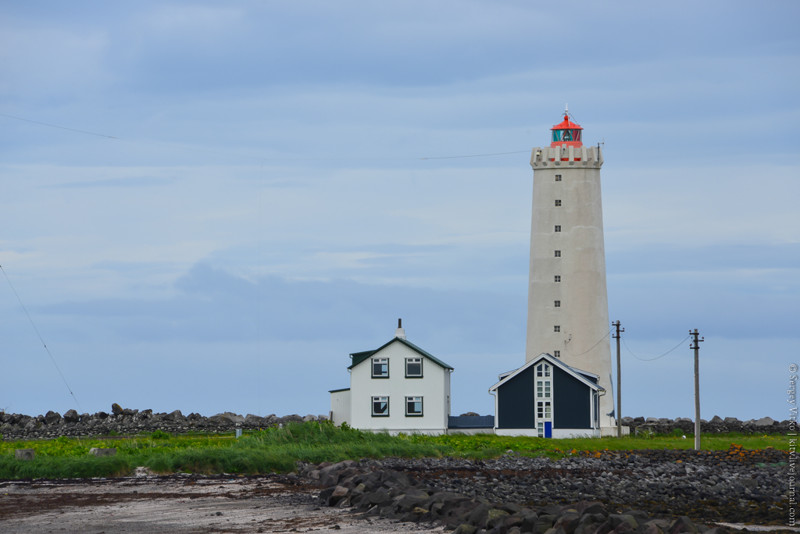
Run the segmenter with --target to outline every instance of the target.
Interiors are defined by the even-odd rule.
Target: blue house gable
[[[598,376],[571,367],[551,355],[544,353],[528,362],[519,369],[500,375],[500,381],[488,390],[496,396],[495,429],[498,434],[550,437],[589,436],[599,435],[599,396],[605,392],[598,384]]]

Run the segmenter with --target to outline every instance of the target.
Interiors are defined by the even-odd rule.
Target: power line
[[[112,139],[119,139],[118,137],[106,134],[94,132],[48,123],[16,116],[4,113],[0,113],[0,116],[6,117],[21,121],[54,128],[95,136]]]
[[[480,157],[487,157],[505,155],[517,154],[522,153],[526,153],[531,152],[528,150],[521,151],[516,151],[504,152],[492,153],[476,154],[466,155],[444,156],[438,156],[420,157],[416,159],[423,160],[450,159],[458,159]]]
[[[405,159],[422,161],[433,160],[460,159],[498,156],[528,153],[529,150],[459,155],[439,156],[427,156],[402,158],[392,157],[375,157],[363,158],[355,157],[346,159],[365,159],[381,161],[386,161],[400,159]],[[127,139],[108,134],[79,129],[30,119],[0,112],[1,116],[24,122],[35,124],[42,126],[53,128],[104,138],[124,141]],[[250,159],[254,159],[262,161],[277,159],[287,159],[301,161],[330,160],[331,158],[320,157],[300,158],[293,158],[289,157],[285,158],[266,158],[255,156],[246,156]],[[204,147],[196,147],[185,145],[176,145],[180,148],[187,150],[201,151],[205,153],[209,153],[208,149]],[[167,146],[171,148],[175,146],[164,142],[152,141],[147,141],[151,143],[162,146]],[[211,151],[219,155],[226,155],[218,151]]]
[[[56,361],[50,350],[47,346],[37,327],[28,311],[10,280],[10,279],[1,264],[0,267],[0,271],[2,271],[12,291],[16,297],[25,314],[48,355],[53,365],[56,369],[70,394],[73,398],[78,408],[82,411],[80,404],[77,398],[68,383],[63,373],[56,362]]]
[[[610,330],[600,339],[593,345],[590,348],[583,352],[578,354],[572,355],[570,356],[575,357],[580,356],[589,352],[592,350],[603,341],[611,334],[612,329],[608,329]]]
[[[649,358],[643,358],[634,353],[628,346],[624,338],[622,338],[622,342],[625,346],[626,350],[635,358],[641,361],[654,361],[663,357],[669,354],[674,351],[684,343],[691,336],[686,336],[672,348],[661,354],[657,356]]]

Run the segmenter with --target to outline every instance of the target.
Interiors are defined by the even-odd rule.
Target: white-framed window
[[[555,177],[555,181],[558,182],[562,181],[562,175],[560,174],[556,174]]]
[[[537,378],[540,377],[551,377],[551,366],[546,363],[542,362],[536,366],[536,374]]]
[[[555,225],[554,228],[554,232],[561,232],[561,225]]]
[[[554,278],[554,282],[558,283],[561,282],[561,275],[555,275]]]
[[[550,401],[537,401],[537,420],[548,420],[552,419],[552,407]]]
[[[554,332],[556,333],[560,332],[560,325],[554,325]]]
[[[372,409],[371,413],[373,417],[389,417],[389,396],[373,396],[371,400],[372,402]]]
[[[405,396],[406,412],[405,416],[410,417],[419,417],[423,416],[423,396]]]
[[[423,362],[421,357],[419,358],[405,358],[405,374],[406,378],[423,378]]]
[[[544,437],[544,422],[537,422],[537,436],[540,437]]]
[[[538,399],[551,399],[551,380],[537,380],[537,390],[536,395]]]
[[[372,358],[372,375],[371,373],[372,378],[389,378],[389,358]]]
[[[555,250],[554,253],[554,257],[560,258],[561,256],[561,250]]]
[[[562,205],[562,200],[560,199],[555,199],[554,203],[555,207],[561,207]]]
[[[560,350],[554,350],[553,352],[553,356],[557,358],[560,358]]]
[[[555,300],[554,303],[554,307],[558,308],[561,307],[561,301],[559,300]]]

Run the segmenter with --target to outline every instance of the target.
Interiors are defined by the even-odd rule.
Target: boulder
[[[762,427],[773,426],[775,422],[771,417],[764,417],[755,421],[754,426],[758,427]]]
[[[267,422],[266,418],[262,417],[252,414],[247,414],[244,419],[244,423],[246,426],[257,427],[261,427],[268,426],[268,422]]]
[[[180,410],[173,410],[175,411],[171,412],[164,417],[166,420],[173,421],[177,421],[175,422],[181,421],[185,418]]]
[[[91,448],[89,452],[93,455],[97,457],[115,456],[117,452],[117,448],[98,448],[94,447],[96,448]]]
[[[111,407],[112,413],[113,415],[118,416],[123,414],[123,409],[119,404],[115,403],[113,403]]]
[[[80,417],[76,410],[72,409],[66,411],[63,416],[63,420],[67,423],[76,423],[80,421]]]
[[[238,425],[244,423],[245,419],[243,416],[230,412],[226,412],[218,414],[211,417],[216,420],[226,420],[231,423]]]
[[[15,449],[15,459],[20,460],[26,461],[35,459],[35,449]]]
[[[56,412],[52,411],[48,411],[44,417],[44,423],[50,425],[54,425],[58,424],[62,422],[62,418],[60,414]]]

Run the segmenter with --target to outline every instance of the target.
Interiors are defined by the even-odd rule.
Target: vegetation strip
[[[54,440],[10,441],[0,442],[0,479],[111,477],[130,475],[136,467],[144,466],[157,473],[246,474],[286,473],[294,470],[297,461],[310,463],[335,462],[350,459],[399,457],[403,458],[444,457],[483,459],[500,457],[510,451],[523,456],[558,458],[604,454],[608,451],[639,450],[684,450],[692,448],[692,440],[674,436],[551,440],[539,438],[505,437],[492,435],[394,436],[364,432],[323,422],[305,422],[247,432],[237,440],[233,434],[194,435],[190,434],[172,435],[159,430],[148,435],[87,439],[60,437]],[[782,436],[716,436],[704,438],[705,454],[716,454],[721,461],[755,461],[764,450],[787,451],[789,442]],[[116,448],[115,456],[96,457],[88,453],[91,449]],[[33,449],[33,460],[17,460],[14,453],[17,449]]]

